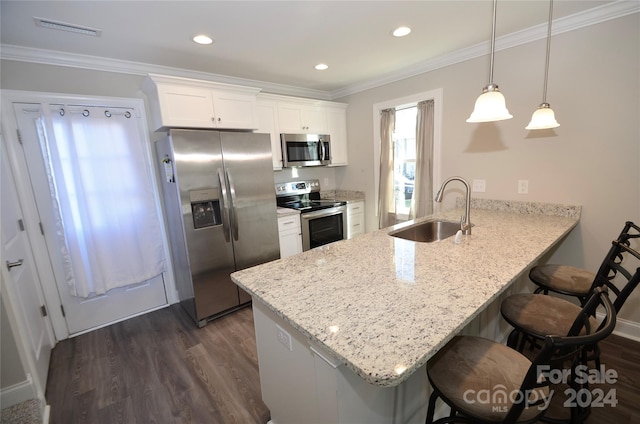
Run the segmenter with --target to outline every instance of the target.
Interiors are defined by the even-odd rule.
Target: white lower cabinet
[[[365,201],[355,201],[357,202],[347,203],[347,239],[350,239],[360,234],[364,234],[365,230],[365,217],[364,213],[365,207]]]
[[[409,424],[424,424],[429,391],[426,373],[423,369],[416,372],[400,386],[385,388],[368,383],[335,358],[316,345],[254,297],[253,306],[262,398],[270,411],[272,424],[326,423],[345,424],[361,423],[374,424],[402,423]]]
[[[364,380],[333,354],[328,352],[255,297],[253,297],[253,309],[262,398],[271,413],[271,424],[328,423],[337,424],[352,424],[356,423],[379,424],[399,423],[408,424],[423,424],[426,416],[428,400],[432,390],[428,381],[425,364],[418,368],[399,385],[392,387],[381,387]],[[504,344],[511,328],[500,316],[500,305],[507,296],[517,293],[530,292],[530,283],[527,278],[521,278],[481,311],[459,334],[481,336]],[[435,414],[436,419],[446,416],[450,409],[440,402]]]
[[[295,255],[302,252],[302,243],[300,218],[299,214],[280,216],[278,219],[279,238],[280,246],[280,254],[281,258],[284,258]]]

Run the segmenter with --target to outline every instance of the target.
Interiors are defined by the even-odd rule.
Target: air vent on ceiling
[[[57,21],[34,17],[35,24],[40,27],[59,30],[65,31],[98,37],[100,37],[102,30],[93,28],[76,25]]]

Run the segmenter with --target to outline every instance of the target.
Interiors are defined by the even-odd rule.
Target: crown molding
[[[256,87],[265,92],[327,100],[330,92],[324,91],[273,83],[185,69],[109,58],[25,47],[4,44],[0,44],[0,59],[77,68],[142,76],[150,74],[162,74],[185,78],[237,85]]]
[[[487,41],[470,47],[458,50],[387,75],[332,91],[318,90],[203,72],[144,63],[39,49],[0,44],[0,59],[70,67],[145,76],[150,73],[172,75],[185,78],[199,79],[208,81],[256,87],[267,93],[304,97],[326,100],[332,100],[411,77],[489,54],[491,44]],[[572,15],[554,20],[552,35],[556,35],[632,14],[640,12],[640,2],[636,0],[619,0]],[[496,39],[496,52],[541,39],[546,37],[547,24],[546,23],[500,37]]]
[[[435,70],[461,62],[490,54],[490,40],[482,43],[455,51],[391,74],[333,91],[329,95],[329,99],[336,99],[370,89]],[[607,21],[640,12],[640,0],[620,0],[562,18],[554,19],[552,23],[552,36],[576,30]],[[525,44],[545,38],[547,34],[547,22],[533,27],[499,37],[496,41],[495,50],[499,51]]]

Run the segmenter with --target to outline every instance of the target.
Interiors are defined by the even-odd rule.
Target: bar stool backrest
[[[627,222],[617,241],[613,241],[610,249],[599,269],[592,285],[592,292],[597,287],[606,287],[615,295],[614,306],[618,313],[626,301],[629,296],[638,285],[640,281],[640,253],[631,246],[632,240],[637,239],[640,241],[640,228],[632,222]]]
[[[607,287],[596,287],[592,295],[582,309],[580,314],[576,318],[568,335],[563,336],[555,335],[549,335],[545,337],[542,348],[535,357],[521,386],[521,393],[526,394],[531,393],[538,388],[548,386],[549,382],[548,378],[544,378],[544,373],[556,368],[564,369],[567,362],[571,363],[572,369],[581,362],[581,356],[584,348],[597,343],[612,333],[616,323],[616,311],[608,295]],[[503,423],[515,423],[525,407],[525,402],[520,402],[513,404]],[[590,317],[594,315],[597,308],[602,307],[604,311],[604,318],[596,330],[590,327]],[[536,406],[535,402],[527,406]],[[545,400],[541,399],[537,402],[541,403]],[[525,395],[523,399],[529,399]]]

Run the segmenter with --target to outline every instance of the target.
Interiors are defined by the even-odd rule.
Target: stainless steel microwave
[[[315,134],[288,134],[282,133],[281,138],[283,166],[286,167],[323,166],[331,163],[331,144],[329,135]]]

